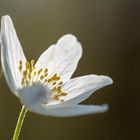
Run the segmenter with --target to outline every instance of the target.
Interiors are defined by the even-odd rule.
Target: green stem
[[[20,133],[24,120],[25,116],[27,112],[27,108],[26,110],[25,106],[22,106],[21,112],[20,112],[18,120],[16,126],[14,133],[13,138],[12,140],[18,140]]]

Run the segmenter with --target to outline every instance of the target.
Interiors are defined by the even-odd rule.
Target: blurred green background
[[[20,140],[101,140],[140,140],[140,100],[139,88],[140,68],[140,13],[140,1],[118,0],[39,0],[0,0],[0,16],[8,14],[12,18],[25,53],[29,60],[33,58],[37,59],[43,51],[47,49],[50,45],[54,43],[63,35],[69,33],[76,35],[83,46],[84,51],[83,56],[73,77],[93,73],[111,76],[114,81],[114,84],[103,89],[96,91],[96,94],[84,102],[86,104],[98,104],[109,103],[110,109],[107,113],[103,114],[92,115],[73,118],[54,118],[37,115],[29,112],[26,117],[20,138]],[[21,106],[19,100],[11,93],[6,84],[3,76],[0,80],[0,140],[11,140],[17,119]]]

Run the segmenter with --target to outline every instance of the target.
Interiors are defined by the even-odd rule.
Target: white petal
[[[2,65],[3,69],[6,79],[7,82],[11,90],[18,96],[17,91],[16,93],[17,88],[21,86],[21,74],[19,70],[19,62],[21,59],[24,64],[26,62],[26,58],[25,57],[21,46],[15,31],[11,18],[8,16],[3,16],[1,22],[1,53]]]
[[[33,86],[24,88],[21,90],[19,90],[19,97],[21,101],[21,103],[25,105],[28,110],[35,113],[43,115],[51,116],[62,117],[66,117],[75,116],[91,114],[96,113],[100,113],[105,112],[108,108],[108,106],[106,105],[99,106],[91,105],[68,105],[64,106],[54,105],[51,106],[51,105],[44,104],[44,102],[47,98],[47,92],[49,92],[49,91],[46,87],[39,85],[37,86]]]
[[[92,93],[101,88],[108,85],[112,84],[112,82],[113,82],[111,78],[106,76],[90,75],[86,75],[88,76],[84,76],[76,78],[75,78],[69,81],[64,84],[62,89],[63,89],[64,93],[65,92],[69,94],[67,96],[63,96],[62,99],[63,101],[64,99],[64,103],[62,104],[77,104],[88,98],[88,97],[92,95]]]
[[[56,73],[61,76],[61,80],[64,82],[68,80],[71,76],[75,70],[77,66],[79,60],[82,54],[82,50],[81,45],[77,40],[75,36],[68,34],[70,35],[65,35],[61,38],[58,41],[56,45],[53,45],[46,50],[39,58],[36,64],[36,68],[38,69],[42,68],[46,68],[46,66],[49,70],[49,75],[55,74]]]
[[[99,113],[103,113],[108,110],[108,106],[106,105],[79,105],[63,106],[49,106],[49,107],[41,105],[37,105],[39,106],[34,106],[33,108],[33,106],[30,108],[28,108],[30,111],[35,113],[47,116],[60,117],[69,117],[78,116],[92,114]]]

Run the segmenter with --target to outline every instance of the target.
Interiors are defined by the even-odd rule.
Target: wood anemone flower
[[[34,60],[28,61],[27,60],[24,54],[20,43],[16,34],[16,32],[11,19],[9,16],[3,16],[1,22],[1,54],[2,66],[5,77],[8,85],[13,94],[17,96],[23,105],[30,111],[39,114],[49,116],[61,117],[65,117],[83,115],[97,113],[101,113],[106,111],[108,107],[107,105],[83,105],[78,103],[83,101],[89,97],[97,90],[105,86],[112,84],[113,82],[111,78],[107,76],[100,75],[96,75],[92,74],[70,79],[75,70],[82,55],[82,48],[80,43],[79,43],[74,35],[68,34],[63,36],[58,40],[56,44],[51,45],[39,58],[36,63]]]

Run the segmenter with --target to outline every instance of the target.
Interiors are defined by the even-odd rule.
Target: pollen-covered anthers
[[[48,73],[48,69],[47,68],[43,69],[41,68],[37,71],[35,67],[35,60],[31,60],[30,64],[27,60],[25,64],[24,65],[23,63],[20,59],[19,64],[19,70],[22,74],[22,78],[21,83],[22,86],[25,86],[33,84],[33,83],[38,81],[38,80],[42,82],[43,82],[43,80],[47,77]],[[25,65],[25,69],[23,71],[23,66]]]
[[[59,101],[63,102],[62,98],[61,100],[60,97],[68,95],[66,94],[68,93],[64,93],[62,90],[62,86],[63,82],[61,80],[60,76],[59,76],[56,74],[55,74],[49,78],[44,80],[44,83],[50,86],[52,91],[52,93],[56,93],[52,96],[53,99]]]
[[[61,92],[56,94],[53,96],[53,100],[54,98],[55,100],[63,102],[65,100],[61,99],[60,98],[67,95],[67,93],[63,92]]]
[[[35,65],[34,67],[35,61],[33,60],[31,60],[30,64],[27,60],[24,64],[21,59],[19,62],[19,70],[22,74],[22,78],[21,83],[22,86],[26,86],[30,84],[32,80],[32,73],[35,69]]]
[[[22,61],[20,59],[19,64],[19,70],[22,71]]]
[[[35,62],[33,59],[30,64],[27,60],[25,64],[24,65],[21,59],[19,62],[19,69],[22,74],[22,76],[21,85],[24,86],[28,85],[31,81],[32,75],[31,75],[33,70],[36,68],[34,66]],[[24,70],[23,71],[23,66],[25,66]]]
[[[68,94],[62,91],[62,86],[63,82],[59,82],[56,86],[55,84],[55,87],[51,90],[56,93],[53,97],[53,99],[59,101],[63,102],[64,101],[60,98],[67,95]]]
[[[60,76],[57,74],[51,75],[53,76],[48,76],[48,69],[46,68],[41,68],[38,70],[36,70],[35,65],[35,60],[31,60],[31,62],[26,61],[25,64],[20,60],[19,63],[19,70],[22,74],[21,85],[23,86],[27,86],[38,83],[39,82],[43,84],[48,86],[50,88],[52,92],[51,95],[52,93],[52,98],[55,100],[63,102],[64,101],[60,98],[63,96],[65,96],[68,94],[62,91],[62,86],[63,82],[61,80]]]
[[[37,76],[39,76],[39,78],[44,84],[46,79],[44,78],[47,78],[48,74],[48,69],[46,67],[43,71],[42,67],[39,71],[38,69]],[[41,75],[41,73],[42,73],[42,74]],[[45,79],[45,80],[44,81],[44,79]]]

